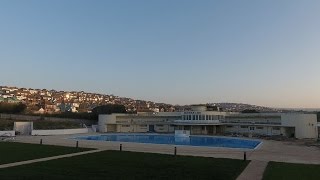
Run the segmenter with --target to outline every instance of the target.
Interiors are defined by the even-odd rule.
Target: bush
[[[38,121],[34,121],[33,124],[33,129],[38,130],[42,130],[47,129],[45,130],[56,129],[71,129],[82,128],[82,124],[76,122],[70,121],[54,121],[44,120],[40,120]]]
[[[126,109],[124,105],[112,104],[109,104],[100,106],[95,107],[92,111],[92,114],[94,118],[98,119],[99,114],[104,114],[121,113],[127,113]]]
[[[27,106],[25,104],[21,103],[15,104],[17,103],[11,103],[1,102],[0,105],[0,113],[5,113],[16,114],[24,112]]]
[[[98,119],[94,117],[92,113],[79,113],[67,112],[63,112],[65,113],[49,114],[42,115],[45,117],[53,117],[62,118],[77,119],[81,119],[94,120],[98,120]]]
[[[13,130],[14,126],[14,122],[9,120],[0,120],[0,131],[8,131]]]

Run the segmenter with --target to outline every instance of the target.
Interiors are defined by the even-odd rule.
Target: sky
[[[266,1],[244,0],[200,0],[104,0],[0,0],[0,85],[16,86],[20,87],[63,90],[81,90],[92,92],[118,95],[119,96],[181,105],[199,103],[222,102],[246,103],[265,106],[289,108],[320,108],[320,0],[272,0]]]

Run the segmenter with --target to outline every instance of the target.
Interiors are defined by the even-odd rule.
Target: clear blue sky
[[[78,0],[40,0],[34,1],[0,0],[0,58],[1,62],[0,83],[2,85],[63,90],[82,90],[175,104],[185,104],[215,102],[238,102],[277,107],[320,107],[320,0],[271,0],[267,1],[243,0],[211,0],[207,1],[183,0],[88,0],[84,1]]]

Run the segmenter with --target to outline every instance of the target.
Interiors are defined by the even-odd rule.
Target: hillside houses
[[[168,104],[160,104],[150,101],[136,100],[129,98],[124,97],[120,97],[113,95],[109,95],[94,93],[89,93],[82,91],[62,91],[42,89],[20,88],[16,87],[0,86],[0,102],[15,103],[23,103],[27,105],[27,111],[34,113],[50,113],[73,112],[91,112],[93,108],[100,105],[109,104],[121,104],[125,106],[128,112],[145,111],[145,112],[174,111],[173,106]]]

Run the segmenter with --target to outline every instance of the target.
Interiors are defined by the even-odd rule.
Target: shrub
[[[48,130],[53,129],[71,129],[82,128],[82,124],[76,122],[70,121],[54,121],[44,120],[40,120],[38,121],[34,121],[33,124],[33,129],[37,130],[41,130],[48,129]]]

